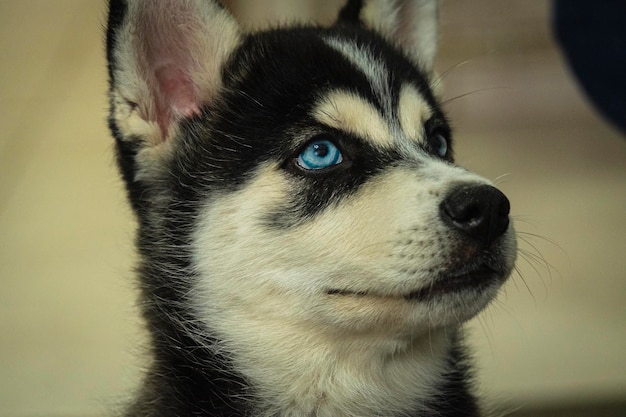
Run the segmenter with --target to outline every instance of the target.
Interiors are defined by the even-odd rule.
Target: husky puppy
[[[460,327],[492,301],[513,268],[517,248],[506,197],[486,180],[453,164],[451,129],[433,91],[437,6],[433,0],[349,0],[331,27],[307,26],[283,27],[246,34],[225,7],[212,0],[110,0],[106,47],[110,82],[110,126],[117,145],[118,161],[139,226],[137,240],[143,313],[150,333],[151,361],[139,392],[125,415],[134,417],[243,416],[267,417],[478,416],[478,408],[471,392]]]

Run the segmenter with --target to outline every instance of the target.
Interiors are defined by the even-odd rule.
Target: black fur
[[[281,29],[249,36],[224,71],[227,92],[215,107],[206,110],[206,117],[196,123],[206,123],[206,129],[220,132],[211,135],[216,143],[210,154],[206,152],[196,155],[200,171],[196,177],[211,179],[214,175],[206,175],[206,171],[214,170],[220,178],[220,184],[230,189],[239,183],[263,160],[276,159],[285,161],[284,168],[292,173],[302,192],[297,195],[289,206],[272,215],[277,224],[289,225],[295,222],[288,219],[295,210],[298,218],[309,217],[350,194],[381,168],[400,161],[402,156],[390,152],[385,154],[360,139],[319,125],[310,119],[309,112],[315,100],[330,89],[345,88],[367,98],[377,107],[383,109],[366,78],[340,54],[322,41],[320,34],[355,39],[369,50],[375,51],[387,66],[394,69],[393,90],[396,97],[402,84],[411,82],[424,94],[435,113],[427,125],[444,134],[452,146],[450,129],[444,115],[429,89],[427,79],[401,52],[391,49],[386,42],[375,33],[344,24],[330,29],[311,28]],[[289,162],[295,159],[304,142],[320,134],[325,134],[340,144],[349,162],[337,169],[309,174],[298,172]],[[285,137],[293,137],[293,147],[284,149]],[[221,185],[210,182],[206,188],[207,193]],[[301,138],[293,132],[316,132]],[[244,70],[255,77],[239,77]],[[245,146],[239,140],[246,137]],[[434,153],[430,148],[424,151]],[[313,194],[310,189],[318,190]]]
[[[324,128],[310,119],[308,111],[314,100],[330,88],[347,87],[381,108],[367,80],[344,58],[321,41],[319,33],[353,38],[374,52],[393,70],[395,91],[406,81],[414,84],[436,112],[430,125],[449,136],[450,131],[445,118],[430,90],[425,76],[401,52],[390,47],[380,36],[361,27],[357,17],[363,2],[351,0],[341,13],[340,25],[327,29],[303,27],[277,30],[249,35],[223,71],[226,92],[212,104],[202,109],[202,115],[184,122],[181,132],[181,141],[168,169],[171,175],[156,188],[136,179],[137,141],[125,141],[111,116],[109,124],[116,141],[118,162],[128,190],[129,198],[139,220],[137,244],[142,260],[138,268],[142,294],[142,310],[151,338],[150,343],[153,360],[138,396],[126,413],[127,417],[230,416],[254,416],[254,400],[254,389],[229,362],[228,358],[206,348],[215,342],[197,326],[184,301],[194,279],[189,250],[193,222],[202,208],[202,203],[221,190],[233,191],[245,185],[255,167],[266,160],[280,160],[301,190],[286,207],[280,207],[266,216],[269,227],[289,227],[323,210],[351,193],[385,166],[403,163],[401,156],[392,152],[383,154],[358,138]],[[474,399],[469,393],[467,367],[460,341],[450,352],[450,371],[439,395],[426,404],[433,412],[419,417],[470,417],[478,415]],[[311,175],[299,171],[291,163],[308,138],[296,132],[329,135],[341,145],[350,163],[339,168]],[[108,71],[112,87],[115,65],[116,31],[125,16],[127,6],[123,0],[111,0],[107,36]],[[285,137],[292,137],[292,147],[283,147]]]
[[[340,11],[338,19],[338,23],[360,24],[360,15],[363,5],[363,0],[349,0],[345,6]]]

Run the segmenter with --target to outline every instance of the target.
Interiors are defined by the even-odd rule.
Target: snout
[[[483,248],[489,247],[496,239],[504,234],[508,228],[509,222],[510,203],[506,196],[495,187],[484,184],[460,184],[451,189],[441,203],[439,209],[441,217],[446,225],[461,233]]]

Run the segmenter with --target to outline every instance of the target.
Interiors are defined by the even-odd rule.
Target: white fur
[[[211,202],[200,219],[194,245],[199,280],[191,298],[208,331],[214,332],[233,356],[237,369],[242,371],[260,391],[268,415],[279,411],[291,416],[308,415],[315,411],[320,416],[374,416],[389,413],[392,406],[406,411],[425,398],[441,376],[447,343],[446,329],[475,316],[495,295],[499,285],[481,293],[445,296],[430,303],[407,301],[401,297],[412,291],[429,286],[434,275],[460,254],[451,250],[452,238],[438,216],[439,197],[453,184],[459,182],[486,182],[479,177],[459,168],[425,157],[416,169],[395,167],[364,186],[353,196],[337,207],[329,208],[312,220],[285,230],[274,230],[263,223],[264,216],[295,193],[297,184],[276,165],[268,164],[258,170],[254,180],[242,190]],[[509,254],[510,268],[514,259],[514,238],[511,230],[502,249]],[[330,288],[365,293],[369,295],[338,296],[326,294]]]
[[[438,0],[411,0],[407,2],[409,8],[406,12],[409,16],[410,23],[405,24],[406,32],[400,42],[401,46],[410,52],[416,62],[426,69],[432,69],[434,65],[437,50],[438,38]]]
[[[379,100],[383,107],[383,116],[387,118],[391,117],[392,107],[390,88],[389,72],[384,62],[377,58],[368,50],[355,44],[354,42],[333,37],[325,40],[327,44],[343,55],[359,70],[360,70],[370,83],[372,90]]]
[[[192,261],[194,275],[173,278],[194,280],[187,297],[198,326],[219,341],[207,347],[228,355],[234,366],[249,381],[260,410],[259,416],[371,417],[418,410],[444,380],[451,343],[458,325],[476,315],[496,294],[500,286],[439,296],[427,301],[407,300],[407,294],[430,287],[438,276],[474,253],[455,250],[456,236],[440,219],[440,200],[458,183],[487,184],[483,178],[420,152],[418,145],[424,142],[422,125],[432,112],[415,87],[402,86],[398,109],[394,109],[388,67],[368,50],[342,38],[330,38],[325,42],[345,57],[366,76],[383,107],[382,113],[356,94],[335,90],[320,99],[310,115],[329,127],[357,135],[378,148],[391,148],[402,151],[404,160],[369,179],[353,193],[302,222],[283,228],[268,225],[268,219],[280,207],[288,206],[304,180],[283,169],[284,161],[268,161],[257,167],[240,190],[213,196],[193,222]],[[140,139],[143,145],[138,155],[138,177],[156,182],[166,174],[180,119],[193,116],[221,90],[220,68],[242,39],[239,29],[232,16],[212,2],[197,0],[129,0],[129,13],[119,33],[112,97],[115,121],[124,138]],[[434,58],[436,1],[410,0],[409,20],[424,27],[407,31],[397,29],[404,18],[395,1],[366,0],[363,21],[402,47],[428,70]],[[513,226],[501,239],[499,250],[505,256],[507,270],[512,269],[516,251]]]
[[[367,26],[382,33],[388,39],[399,46],[418,64],[424,69],[428,71],[432,70],[437,49],[438,37],[438,0],[366,0],[361,16]]]
[[[425,145],[424,124],[432,115],[432,111],[429,105],[413,85],[407,84],[401,87],[396,118],[390,115],[394,112],[389,111],[388,117],[383,117],[379,111],[367,100],[350,91],[334,90],[321,97],[316,104],[312,112],[317,121],[329,127],[351,133],[368,140],[374,145],[381,149],[397,149],[410,158],[419,159],[422,155],[422,151],[418,145]],[[384,101],[390,104],[393,100],[388,87],[380,90],[379,95],[386,94]]]
[[[329,93],[317,102],[312,113],[317,121],[329,127],[345,131],[367,139],[382,148],[390,148],[394,142],[393,136],[387,121],[382,118],[380,113],[371,103],[352,93],[339,90],[336,90]]]
[[[400,125],[406,137],[416,141],[423,141],[423,127],[425,122],[431,117],[432,113],[430,107],[422,96],[413,85],[405,85],[401,88],[398,108]]]

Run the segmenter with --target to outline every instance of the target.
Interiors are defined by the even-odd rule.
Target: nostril
[[[440,214],[443,220],[450,226],[479,242],[489,245],[507,230],[509,222],[510,203],[504,194],[494,187],[487,185],[471,185],[465,184],[453,188],[440,205]]]
[[[457,224],[461,227],[471,226],[477,222],[480,222],[484,214],[483,208],[468,198],[467,200],[459,199],[454,199],[459,201],[454,201],[448,200],[444,201],[443,208],[447,217]]]

